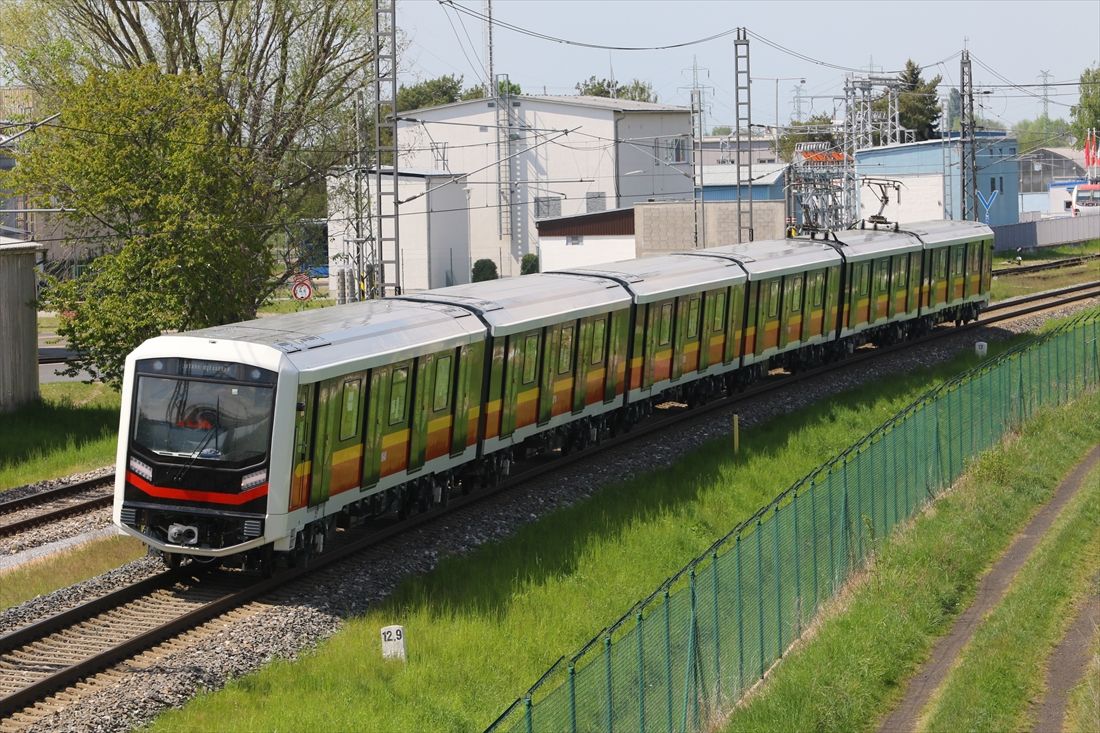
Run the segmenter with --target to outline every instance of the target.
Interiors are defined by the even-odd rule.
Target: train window
[[[593,337],[591,355],[591,364],[599,364],[603,359],[606,325],[603,319],[593,322]]]
[[[724,326],[725,310],[726,310],[725,295],[725,291],[719,291],[715,296],[715,302],[712,329],[714,331],[722,331]]]
[[[699,333],[700,305],[700,297],[694,297],[689,301],[688,312],[687,330],[686,334],[687,338],[692,339],[697,337]]]
[[[862,263],[856,266],[857,270],[856,278],[858,283],[858,296],[865,297],[869,295],[870,270],[867,263]]]
[[[538,354],[538,334],[531,334],[526,337],[524,344],[524,361],[522,375],[522,383],[526,385],[534,382],[536,377]]]
[[[802,281],[801,277],[797,277],[790,281],[789,304],[789,312],[796,313],[800,311],[802,307]]]
[[[671,340],[672,312],[672,303],[666,303],[661,306],[659,329],[658,334],[658,346],[664,346],[670,344]]]
[[[570,372],[572,368],[572,358],[574,329],[573,325],[563,326],[561,333],[558,360],[558,374],[564,374]]]
[[[824,296],[824,272],[817,272],[812,275],[811,294],[813,307],[822,307]]]
[[[451,388],[451,377],[452,357],[449,355],[437,359],[436,364],[433,403],[433,411],[440,411],[447,408],[450,402]]]
[[[962,275],[963,273],[965,258],[965,245],[954,248],[952,270],[953,276],[957,277]]]
[[[935,271],[937,279],[945,279],[947,275],[946,266],[946,249],[940,249],[935,252],[936,262]]]
[[[405,415],[408,380],[408,367],[395,368],[391,379],[390,400],[390,424],[396,424],[405,421]]]
[[[769,319],[774,319],[778,317],[779,305],[779,280],[773,280],[768,283],[767,294],[767,313]]]
[[[894,286],[896,290],[904,290],[907,284],[907,255],[903,255],[895,258],[894,269]]]
[[[340,441],[352,439],[358,431],[359,417],[359,397],[361,389],[361,379],[345,380],[342,389],[340,427]]]
[[[880,260],[875,263],[875,275],[878,291],[881,293],[886,292],[888,287],[889,267],[889,259]]]

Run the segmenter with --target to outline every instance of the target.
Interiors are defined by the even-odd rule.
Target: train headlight
[[[241,485],[241,489],[249,489],[260,485],[267,481],[267,473],[265,469],[260,471],[254,472],[243,477]]]
[[[153,474],[152,467],[132,456],[129,460],[129,468],[135,473],[148,481],[152,481]]]

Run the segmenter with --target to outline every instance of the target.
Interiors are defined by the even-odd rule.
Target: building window
[[[447,152],[447,142],[431,142],[430,147],[433,160],[437,170],[449,171]]]
[[[560,217],[562,211],[561,198],[556,196],[549,197],[535,197],[534,201],[535,205],[535,218],[538,219]]]
[[[606,194],[603,192],[590,192],[586,194],[586,213],[606,211]]]
[[[990,191],[991,193],[996,191],[997,190],[996,183],[996,178],[991,176],[990,179]]]
[[[582,235],[567,235],[566,240],[566,246],[581,246],[583,243],[583,239]]]

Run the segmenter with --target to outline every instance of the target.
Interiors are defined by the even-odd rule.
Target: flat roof
[[[679,113],[690,114],[690,108],[682,106],[635,101],[626,99],[608,98],[585,95],[512,95],[507,99],[514,100],[535,102],[539,101],[565,105],[628,112],[661,113]],[[484,97],[479,99],[463,100],[447,104],[401,111],[398,115],[399,120],[403,117],[410,117],[423,112],[455,108],[465,105],[484,104],[490,100]]]

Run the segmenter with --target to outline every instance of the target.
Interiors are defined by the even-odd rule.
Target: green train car
[[[249,567],[270,568],[275,558],[322,550],[333,529],[361,517],[421,510],[508,475],[515,459],[542,452],[578,449],[629,427],[663,400],[698,402],[735,390],[777,366],[799,367],[842,355],[866,342],[887,343],[925,332],[940,322],[974,320],[989,297],[993,242],[992,230],[976,222],[936,221],[895,229],[848,230],[827,236],[756,242],[439,289],[382,300],[307,311],[150,339],[129,356],[124,379],[113,520],[123,532],[138,537],[174,565],[184,558],[233,560]]]

